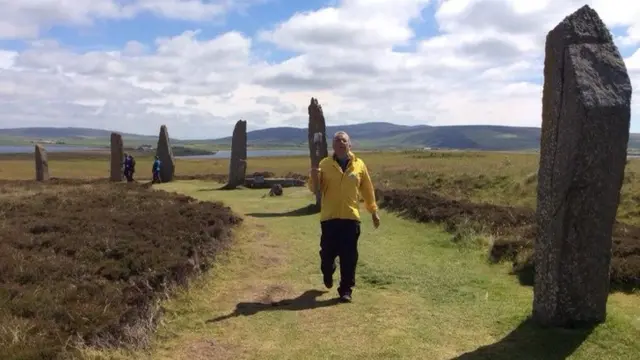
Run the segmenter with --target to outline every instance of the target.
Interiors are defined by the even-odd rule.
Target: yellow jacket
[[[319,176],[321,196],[321,208],[320,221],[339,218],[340,219],[347,219],[360,220],[359,209],[359,197],[363,198],[367,209],[371,214],[378,209],[375,198],[374,188],[364,161],[358,158],[351,152],[349,153],[350,161],[347,169],[344,173],[339,164],[332,156],[322,159],[319,164],[320,172]],[[313,193],[314,185],[313,177],[309,177],[308,187]]]

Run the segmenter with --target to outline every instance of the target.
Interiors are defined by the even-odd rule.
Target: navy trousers
[[[328,277],[333,275],[336,269],[335,259],[339,256],[340,270],[340,284],[338,288],[338,292],[340,296],[346,294],[350,295],[355,284],[355,276],[358,257],[357,243],[360,236],[360,222],[356,220],[344,219],[332,219],[321,222],[320,258],[321,260],[321,270],[324,276]]]

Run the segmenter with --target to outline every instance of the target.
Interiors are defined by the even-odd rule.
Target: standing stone
[[[168,131],[166,125],[162,125],[160,129],[159,138],[157,144],[156,154],[161,162],[160,176],[162,182],[168,182],[172,181],[175,174],[175,159],[173,154],[169,136]]]
[[[594,10],[585,5],[566,18],[547,35],[544,74],[541,144],[537,194],[537,216],[538,236],[535,243],[535,277],[532,319],[541,325],[567,327],[596,324],[605,321],[609,288],[612,234],[625,169],[630,122],[631,83],[622,58],[608,30]]]
[[[36,181],[45,181],[49,180],[48,158],[46,150],[42,145],[38,144],[35,147],[35,161]]]
[[[123,140],[121,134],[116,133],[112,132],[110,139],[110,149],[111,153],[110,160],[110,181],[114,181],[118,182],[123,181],[124,176],[123,173],[123,165],[124,155]]]
[[[308,107],[309,122],[308,120],[308,139],[310,155],[311,165],[312,168],[317,168],[322,159],[328,156],[326,133],[326,126],[322,108],[317,99],[311,97],[311,101]],[[321,196],[320,192],[315,193],[316,199],[316,207],[320,209],[321,200]],[[315,135],[317,134],[321,134],[321,136]]]
[[[231,155],[229,169],[229,177],[227,185],[224,187],[227,189],[234,189],[238,186],[243,185],[245,181],[247,166],[247,124],[245,120],[239,120],[235,125],[232,137]]]

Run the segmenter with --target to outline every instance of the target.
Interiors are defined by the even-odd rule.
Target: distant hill
[[[20,128],[0,129],[0,136],[10,136],[32,138],[62,138],[85,137],[97,138],[110,137],[112,131],[106,130],[87,128],[67,127],[63,128],[49,127],[32,127],[28,128]],[[121,133],[123,136],[134,137],[147,137],[151,138],[153,137],[133,134]]]
[[[426,148],[485,150],[534,150],[539,148],[541,128],[485,125],[433,126],[422,125],[410,126],[381,122],[373,122],[353,125],[333,126],[327,126],[327,137],[331,136],[338,131],[346,131],[351,137],[353,142],[357,147],[369,149],[410,148]],[[276,146],[280,145],[295,146],[307,146],[307,128],[278,127],[247,132],[248,143],[255,146]],[[640,134],[631,134],[629,144],[630,148],[640,149]],[[209,140],[213,143],[223,145],[231,145],[231,137]]]
[[[0,145],[20,145],[29,144],[33,142],[56,143],[60,144],[90,146],[108,146],[110,141],[111,130],[84,128],[67,127],[63,128],[53,127],[31,127],[29,128],[22,128],[0,129]],[[144,144],[155,146],[159,137],[155,136],[142,135],[127,133],[121,133],[125,142],[125,146],[132,147],[136,147]]]
[[[424,125],[410,126],[381,122],[372,122],[360,124],[327,127],[327,137],[340,130],[347,131],[352,138],[355,146],[366,149],[413,148],[421,148],[425,147],[451,149],[493,150],[538,150],[540,138],[540,128],[482,125],[442,126],[430,126]],[[78,144],[108,144],[111,131],[85,128],[43,128],[34,128],[0,129],[0,143],[14,143],[18,140],[24,141],[38,139],[62,139]],[[247,132],[248,145],[259,147],[307,147],[307,128],[277,127]],[[231,136],[217,139],[188,140],[174,139],[175,145],[184,144],[192,145],[197,144],[214,145],[220,147],[231,146]],[[154,145],[157,141],[157,136],[150,136],[122,133],[124,139],[130,144],[148,143]],[[640,148],[640,134],[631,134],[629,146],[635,149]]]
[[[399,125],[388,123],[366,123],[354,125],[334,126],[327,126],[327,137],[340,130],[346,131],[351,137],[355,145],[361,148],[422,148],[426,147],[456,149],[499,150],[512,150],[535,149],[539,146],[540,128],[477,125],[471,126],[429,126],[425,125],[411,126]],[[248,142],[253,145],[268,146],[284,145],[295,146],[307,146],[307,128],[281,127],[247,132]],[[212,140],[215,144],[231,145],[231,137]]]

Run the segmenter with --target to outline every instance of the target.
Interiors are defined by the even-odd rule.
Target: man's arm
[[[363,165],[362,179],[360,185],[360,192],[364,200],[367,211],[372,214],[377,212],[378,208],[375,197],[375,192],[373,184],[369,174],[366,165]]]

